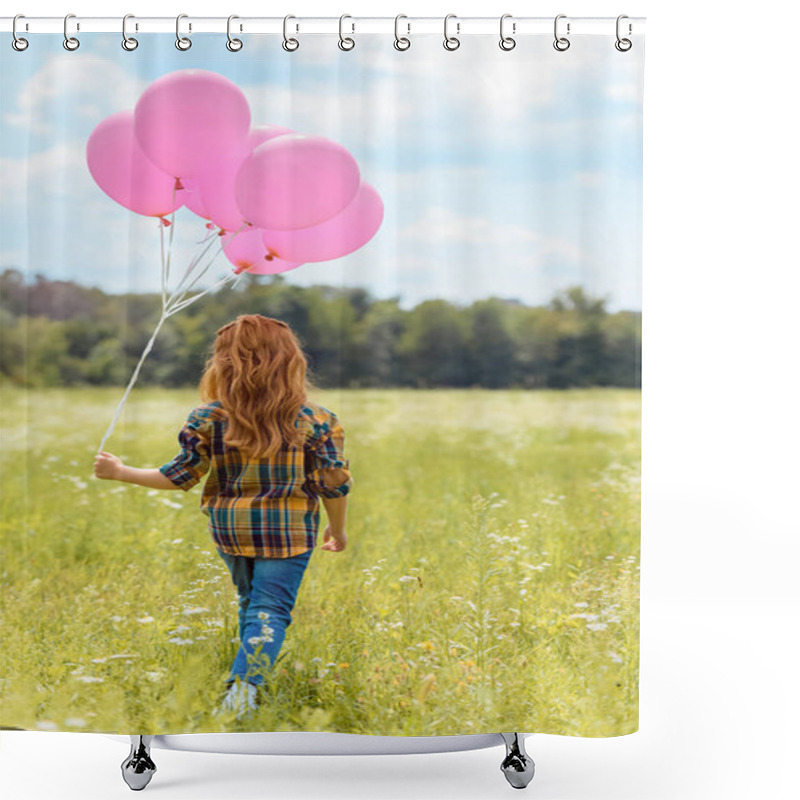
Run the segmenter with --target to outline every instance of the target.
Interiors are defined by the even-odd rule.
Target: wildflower
[[[209,611],[209,608],[199,607],[190,607],[183,610],[183,615],[191,615],[205,613]]]
[[[155,620],[152,616],[146,616],[141,618],[137,618],[137,621],[144,624],[151,623]]]
[[[193,639],[182,639],[179,637],[174,637],[168,640],[168,641],[177,645],[184,645],[193,643]]]
[[[54,721],[50,720],[38,720],[36,724],[37,729],[45,731],[54,731],[58,730],[58,725]]]
[[[269,613],[265,611],[260,611],[258,614],[258,618],[264,621],[270,620],[269,619]]]
[[[65,719],[65,723],[70,726],[75,727],[85,727],[87,723],[84,719],[76,717],[70,717]]]
[[[100,677],[86,676],[80,675],[76,676],[76,680],[79,680],[86,683],[95,683],[104,682],[104,679]]]
[[[606,629],[608,626],[604,623],[596,623],[592,624],[587,624],[587,629],[594,631],[598,631]]]
[[[417,579],[413,576],[405,575],[399,578],[400,583],[401,582],[407,582],[416,580]]]

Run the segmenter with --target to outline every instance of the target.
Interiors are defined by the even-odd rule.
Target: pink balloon
[[[266,125],[251,130],[242,146],[220,154],[219,158],[209,162],[197,178],[203,200],[209,214],[209,218],[226,231],[237,231],[245,222],[236,202],[235,191],[235,181],[237,172],[244,160],[256,147],[265,141],[287,133],[292,133],[291,129],[275,125]]]
[[[248,154],[259,145],[280,135],[295,133],[293,129],[274,124],[266,124],[252,127],[247,137],[246,146]]]
[[[287,271],[301,265],[282,260],[273,255],[264,244],[261,229],[253,228],[237,234],[225,233],[222,237],[222,245],[225,256],[236,267],[235,272],[248,271],[257,274],[272,274]]]
[[[159,169],[145,154],[138,145],[134,133],[134,113],[131,109],[112,114],[100,122],[89,136],[86,147],[87,165],[92,176],[100,188],[110,197],[122,206],[141,215],[163,217],[183,205],[183,194],[180,190],[173,193],[176,183],[175,178]]]
[[[250,110],[246,97],[235,83],[218,73],[201,69],[184,69],[165,74],[151,83],[140,96],[135,108],[135,134],[142,149],[158,167],[176,177],[191,177],[197,175],[220,153],[244,144],[250,125]]]
[[[257,146],[241,166],[237,175],[235,189],[237,202],[244,218],[257,227],[279,230],[291,230],[316,225],[334,217],[352,201],[358,189],[360,178],[358,164],[345,147],[322,136],[299,134],[294,133],[276,137]]]
[[[263,230],[263,242],[281,258],[304,262],[319,262],[341,257],[359,249],[375,235],[382,222],[384,210],[382,201],[376,190],[369,184],[362,182],[354,200],[335,217],[320,224],[302,229],[288,231],[282,230]]]
[[[184,191],[180,192],[183,199],[183,205],[188,208],[197,215],[207,220],[211,219],[205,207],[200,191],[199,182],[197,178],[183,178],[180,181]]]

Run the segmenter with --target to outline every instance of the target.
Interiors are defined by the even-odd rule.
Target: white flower
[[[58,725],[54,721],[48,720],[38,720],[36,724],[37,729],[45,731],[54,731],[58,730]]]
[[[76,680],[79,680],[86,683],[95,683],[104,682],[104,678],[89,676],[84,676],[76,676]]]
[[[265,621],[269,620],[270,616],[268,612],[264,611],[260,611],[258,614],[258,618],[264,621]]]
[[[137,621],[144,624],[148,623],[152,623],[155,619],[151,616],[144,616],[146,617],[138,618]]]
[[[193,639],[182,639],[178,637],[175,637],[168,640],[168,641],[177,645],[184,645],[193,643]]]
[[[65,723],[70,726],[77,727],[83,727],[87,724],[85,720],[81,718],[75,717],[70,717],[65,719]]]
[[[594,631],[598,631],[606,629],[608,626],[604,623],[596,623],[592,624],[587,624],[587,629]]]

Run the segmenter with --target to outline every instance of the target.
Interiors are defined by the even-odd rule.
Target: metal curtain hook
[[[560,14],[555,17],[554,26],[554,34],[555,40],[553,45],[555,49],[562,52],[566,50],[570,47],[570,41],[565,37],[559,37],[558,28],[558,19],[567,18],[565,14]],[[568,35],[570,32],[570,24],[568,21],[566,29]]]
[[[340,49],[345,51],[352,50],[355,45],[355,41],[350,37],[343,37],[343,21],[346,17],[352,19],[351,15],[347,14],[342,14],[339,20],[339,40],[338,45]],[[352,22],[352,32],[355,32],[355,24]]]
[[[127,36],[126,28],[127,20],[135,16],[131,14],[127,14],[123,17],[122,26],[122,37],[121,47],[127,51],[134,51],[138,46],[138,39]],[[137,29],[138,31],[138,24]]]
[[[24,15],[18,14],[14,16],[12,26],[12,32],[13,36],[12,47],[16,50],[21,52],[28,48],[29,43],[27,39],[18,36],[16,28],[18,18],[25,18]],[[26,28],[27,30],[27,23]]]
[[[444,40],[443,45],[447,50],[454,51],[460,46],[460,40],[456,37],[452,37],[448,36],[448,20],[451,18],[456,18],[456,14],[447,14],[444,20]],[[460,23],[457,22],[456,27],[456,32],[460,34]]]
[[[625,52],[631,49],[632,43],[630,39],[620,37],[620,23],[622,19],[628,19],[628,15],[620,15],[616,21],[616,37],[615,48],[621,52]],[[630,23],[628,25],[628,30],[629,36],[632,32],[632,27]]]
[[[188,50],[192,44],[191,39],[182,36],[180,32],[180,19],[189,17],[187,14],[179,14],[176,19],[176,48],[182,51]],[[191,32],[191,23],[188,28]]]
[[[284,50],[291,51],[297,50],[299,46],[299,41],[295,38],[287,38],[287,21],[290,19],[296,19],[295,15],[288,15],[284,17],[283,28],[283,39],[282,45]],[[296,31],[299,31],[299,26],[296,25]]]
[[[407,19],[407,16],[403,14],[395,16],[394,32],[395,36],[394,45],[395,49],[402,51],[406,50],[411,46],[411,42],[409,38],[399,36],[399,21],[402,17]],[[410,23],[407,23],[407,33],[410,33]]]
[[[68,19],[76,17],[76,14],[67,14],[64,19],[64,40],[63,44],[64,48],[70,51],[74,51],[79,47],[80,43],[78,39],[74,37],[69,37],[67,29],[68,23]],[[79,30],[79,25],[77,25],[77,29]]]
[[[236,52],[242,49],[243,45],[242,41],[240,39],[231,37],[231,21],[234,19],[239,19],[238,15],[229,15],[227,22],[227,39],[226,46],[229,51]]]
[[[504,35],[504,20],[513,16],[510,14],[503,14],[500,20],[500,38],[499,47],[506,51],[511,50],[515,47],[516,42],[512,37]],[[516,32],[515,23],[512,23],[512,33]]]

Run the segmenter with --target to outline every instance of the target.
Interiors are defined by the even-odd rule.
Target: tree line
[[[441,299],[426,300],[409,310],[401,309],[398,297],[375,299],[363,288],[290,285],[281,274],[270,276],[247,276],[235,287],[209,295],[166,321],[140,375],[139,384],[178,387],[196,385],[218,328],[240,314],[258,313],[281,319],[293,328],[309,360],[309,375],[319,387],[409,387],[562,388],[600,386],[641,387],[641,311],[607,312],[604,299],[589,297],[581,286],[573,286],[556,294],[546,306],[528,306],[517,300],[490,297],[462,307]],[[0,373],[2,380],[33,387],[126,384],[159,316],[161,299],[158,293],[111,294],[75,282],[51,280],[40,274],[28,281],[18,269],[6,269],[0,276]]]

